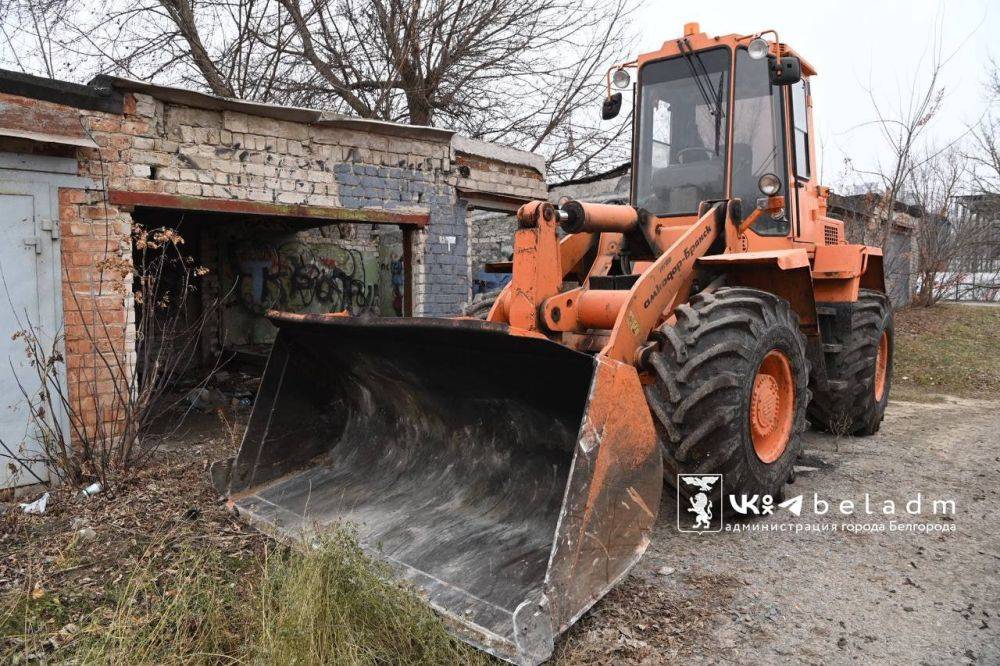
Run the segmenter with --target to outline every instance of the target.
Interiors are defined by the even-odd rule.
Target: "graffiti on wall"
[[[381,294],[385,294],[389,298],[383,297],[380,306],[380,312],[384,315],[401,316],[403,312],[404,271],[401,246],[382,246],[380,250],[380,277],[379,282]]]
[[[250,313],[260,315],[270,308],[298,312],[327,312],[348,311],[355,314],[365,311],[377,311],[379,307],[378,261],[374,253],[369,253],[328,243],[320,244],[291,240],[272,242],[262,239],[238,242],[233,246],[230,264],[238,273],[237,295],[240,303]]]
[[[223,344],[236,347],[266,345],[273,342],[277,329],[261,315],[270,309],[301,313],[325,313],[346,311],[355,315],[369,312],[383,316],[397,316],[402,313],[404,277],[402,258],[402,235],[398,232],[381,233],[376,242],[360,241],[324,231],[253,227],[249,225],[240,228],[230,227],[218,235],[218,273],[225,302],[221,324]]]

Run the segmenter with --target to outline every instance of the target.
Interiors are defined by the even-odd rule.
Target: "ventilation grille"
[[[839,225],[829,224],[824,224],[824,237],[826,245],[835,245],[840,244],[843,242],[841,238]]]

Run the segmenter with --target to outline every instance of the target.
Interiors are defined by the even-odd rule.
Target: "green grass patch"
[[[895,313],[895,349],[893,383],[895,397],[901,398],[919,393],[938,393],[977,398],[995,398],[1000,390],[1000,307],[940,304],[929,308],[909,308]]]

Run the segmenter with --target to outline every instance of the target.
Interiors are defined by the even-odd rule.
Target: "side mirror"
[[[601,115],[603,120],[609,120],[618,116],[620,112],[622,104],[622,93],[618,92],[613,94],[609,97],[605,98],[602,104],[602,110]]]
[[[769,65],[770,83],[773,85],[790,85],[801,81],[801,63],[798,57],[794,56],[785,56],[781,57],[779,66],[777,58],[773,56],[769,56],[768,61]]]

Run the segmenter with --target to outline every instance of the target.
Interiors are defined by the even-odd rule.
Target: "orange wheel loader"
[[[636,69],[631,205],[531,202],[518,210],[510,281],[485,320],[356,318],[339,315],[270,313],[279,330],[238,456],[215,469],[217,482],[241,513],[266,529],[297,539],[344,520],[356,524],[362,544],[421,592],[459,637],[510,662],[536,664],[551,656],[555,639],[626,575],[647,549],[665,484],[681,473],[722,474],[727,493],[779,496],[792,475],[806,422],[842,433],[870,436],[882,422],[892,376],[893,329],[880,249],[845,243],[843,223],[826,218],[827,189],[816,182],[810,83],[815,71],[772,32],[710,37],[689,23],[682,37],[609,71],[604,118],[616,116],[623,100],[609,85],[628,86]]]

